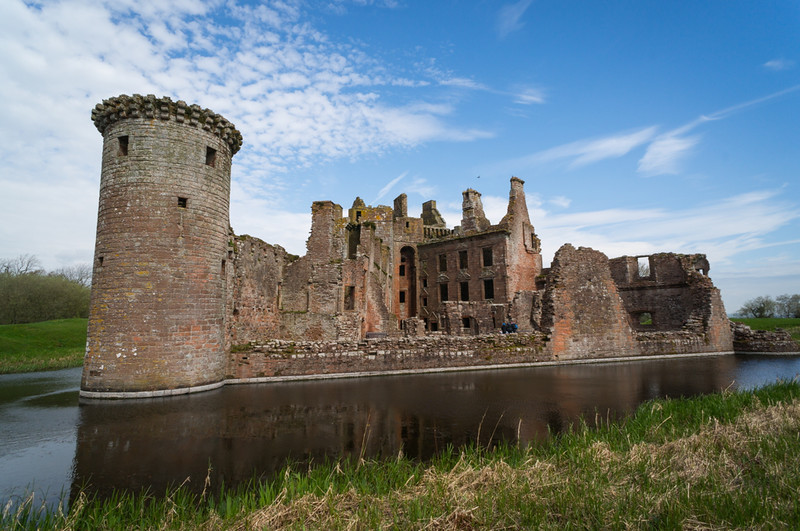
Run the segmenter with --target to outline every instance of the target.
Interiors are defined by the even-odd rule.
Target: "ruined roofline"
[[[229,145],[232,155],[238,152],[242,144],[242,136],[232,123],[209,109],[204,109],[195,104],[189,105],[181,100],[174,102],[168,97],[157,97],[153,95],[142,96],[137,93],[132,96],[122,95],[107,99],[96,105],[92,112],[92,120],[100,133],[104,134],[107,127],[119,121],[127,119],[159,119],[163,121],[173,120],[188,126],[198,127],[217,136]]]
[[[504,233],[505,234],[509,234],[512,232],[507,227],[503,227],[499,225],[493,225],[484,230],[467,234],[461,233],[457,233],[454,231],[447,235],[442,237],[423,241],[418,243],[417,246],[423,246],[433,244],[437,244],[446,241],[453,241],[461,239],[472,239],[494,234]]]

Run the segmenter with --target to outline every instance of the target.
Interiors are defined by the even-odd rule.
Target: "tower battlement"
[[[133,96],[123,95],[107,99],[96,105],[92,112],[91,118],[100,133],[104,134],[107,127],[121,120],[135,118],[171,120],[207,131],[217,136],[229,145],[232,155],[236,154],[242,145],[242,136],[235,126],[223,117],[207,108],[203,109],[197,104],[189,105],[184,101],[180,100],[175,102],[168,97],[157,97],[153,95],[142,96],[135,93]]]

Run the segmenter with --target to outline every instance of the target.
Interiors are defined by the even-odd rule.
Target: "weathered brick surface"
[[[541,330],[550,335],[552,354],[560,359],[637,355],[638,351],[623,304],[611,275],[607,257],[598,251],[586,248],[575,249],[571,244],[565,244],[556,253],[547,277],[547,287],[544,293]]]
[[[92,391],[134,391],[188,387],[222,381],[225,370],[225,272],[227,257],[228,217],[231,155],[241,143],[241,136],[218,115],[164,99],[123,97],[105,101],[92,115],[103,136],[103,157],[91,305],[82,389]]]

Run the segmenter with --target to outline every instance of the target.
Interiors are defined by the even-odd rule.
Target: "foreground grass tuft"
[[[448,449],[431,463],[422,464],[399,457],[390,460],[327,464],[307,470],[287,468],[281,477],[269,483],[254,483],[216,497],[192,495],[178,488],[164,496],[118,495],[106,500],[90,500],[84,495],[73,501],[69,514],[50,514],[38,521],[56,529],[277,529],[409,528],[414,529],[528,528],[676,528],[699,529],[734,528],[790,528],[800,520],[800,473],[800,383],[777,383],[754,391],[730,392],[688,399],[645,402],[630,418],[617,422],[601,422],[600,428],[590,429],[585,424],[546,443],[523,448],[504,446],[490,450],[474,447],[459,451]],[[33,515],[23,525],[32,526]]]
[[[0,325],[0,374],[53,370],[80,366],[83,362],[86,340],[88,319],[76,318],[33,323],[9,325]]]

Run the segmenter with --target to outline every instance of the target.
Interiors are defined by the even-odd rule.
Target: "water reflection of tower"
[[[209,110],[164,98],[134,96],[113,97],[94,108],[92,119],[103,136],[102,168],[87,350],[81,387],[83,396],[98,396],[110,392],[137,393],[178,389],[183,390],[220,384],[225,370],[224,302],[228,231],[231,158],[241,146],[241,135],[227,120]]]

